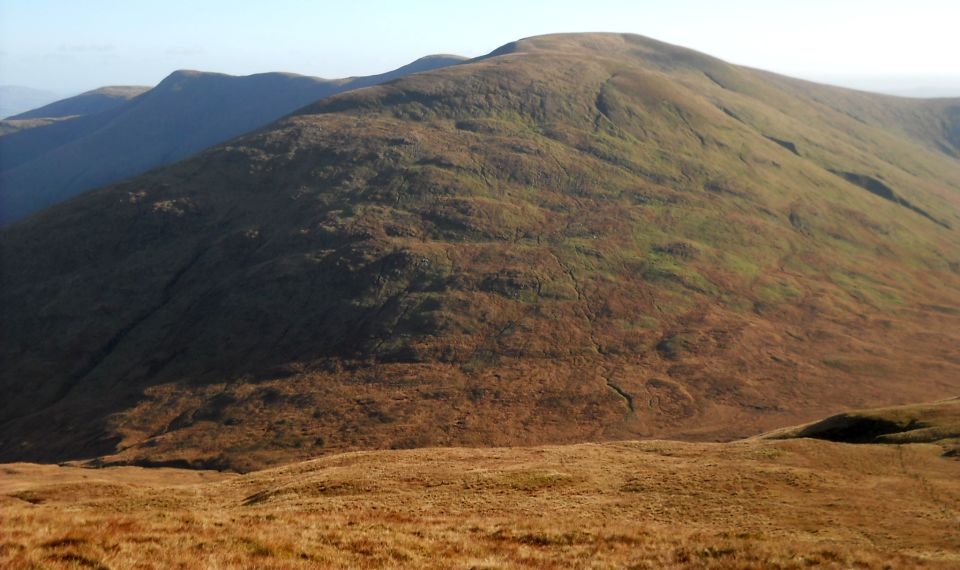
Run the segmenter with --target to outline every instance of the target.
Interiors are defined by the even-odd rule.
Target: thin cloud
[[[72,53],[106,53],[116,51],[116,46],[109,44],[62,44],[58,47],[58,51]]]
[[[165,54],[170,55],[176,55],[180,56],[189,55],[200,55],[206,52],[202,48],[185,47],[172,47],[165,50]]]

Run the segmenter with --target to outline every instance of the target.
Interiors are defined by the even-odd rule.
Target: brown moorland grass
[[[755,439],[719,444],[655,441],[491,449],[445,448],[347,453],[244,475],[177,470],[116,467],[93,470],[72,466],[9,464],[0,467],[0,566],[7,568],[500,568],[956,568],[960,563],[960,463],[938,443],[854,444],[808,439]]]

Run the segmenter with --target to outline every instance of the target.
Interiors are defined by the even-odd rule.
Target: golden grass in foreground
[[[657,441],[507,449],[438,449],[352,453],[244,475],[121,467],[97,470],[15,463],[0,467],[0,568],[310,568],[314,567],[541,568],[679,568],[803,568],[812,566],[846,568],[960,567],[960,461],[943,456],[937,445],[852,445],[810,440],[750,441],[725,444],[698,444]]]

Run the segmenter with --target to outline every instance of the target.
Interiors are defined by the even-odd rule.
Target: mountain
[[[165,468],[107,467],[89,470],[75,465],[0,464],[0,523],[6,534],[0,565],[6,568],[44,567],[64,561],[64,567],[117,568],[579,568],[588,560],[593,568],[707,568],[716,570],[829,568],[888,569],[892,568],[955,569],[960,558],[960,536],[953,531],[960,515],[960,460],[937,445],[904,441],[894,445],[855,445],[810,439],[753,439],[726,443],[635,441],[526,448],[440,448],[347,453],[245,474]],[[955,402],[860,414],[873,417],[909,414],[918,424],[948,419],[958,426],[960,406]]]
[[[648,437],[712,440],[746,436],[854,407],[888,405],[954,396],[960,384],[960,173],[957,100],[910,100],[828,87],[729,64],[699,53],[636,35],[550,35],[514,42],[480,59],[323,99],[258,131],[166,167],[77,197],[3,229],[1,358],[0,460],[50,460],[99,456],[106,462],[209,465],[240,470],[352,449],[524,445]]]
[[[132,86],[109,86],[86,92],[79,95],[60,100],[29,111],[12,116],[0,121],[0,137],[24,130],[45,126],[107,111],[116,107],[148,90],[148,87]],[[5,143],[12,139],[0,139],[0,168],[13,161],[6,155],[11,154],[16,155],[19,150],[16,144],[10,145]],[[38,148],[42,150],[60,143],[55,136],[51,137],[48,132],[36,138],[46,143]],[[71,132],[61,127],[52,130],[52,133]],[[28,152],[32,151],[36,153],[37,149],[28,145]]]
[[[23,86],[11,85],[0,85],[0,118],[5,118],[49,103],[58,99],[60,96],[53,92]]]
[[[18,120],[52,118],[61,118],[94,114],[109,110],[141,94],[150,89],[149,87],[137,86],[109,86],[85,92],[81,94],[54,102],[32,110],[8,117],[7,120]]]
[[[176,71],[154,88],[124,102],[114,98],[101,111],[70,120],[52,122],[0,136],[0,223],[5,224],[94,187],[116,181],[183,158],[212,145],[257,128],[318,99],[347,90],[368,86],[420,71],[451,65],[463,59],[455,56],[430,56],[388,73],[368,77],[328,80],[283,73],[269,73],[241,77],[193,71]],[[107,102],[93,92],[18,117],[29,120],[39,113],[49,116]]]

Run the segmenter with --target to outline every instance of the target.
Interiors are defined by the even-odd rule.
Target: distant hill
[[[530,38],[505,46],[486,57],[318,100],[263,128],[162,168],[78,196],[1,230],[0,460],[109,456],[116,460],[248,469],[353,449],[447,446],[505,446],[654,437],[712,440],[736,438],[850,409],[954,397],[960,388],[960,165],[957,131],[960,100],[911,100],[830,87],[733,65],[706,55],[632,34],[577,34]],[[254,112],[248,93],[280,95],[283,86],[314,81],[285,75],[245,79],[180,72],[129,103],[126,147],[151,147],[155,132],[181,133],[218,107],[234,111],[203,122],[204,131]],[[181,123],[153,117],[139,108],[181,109]]]
[[[21,113],[47,104],[60,98],[62,96],[53,92],[21,86],[9,85],[0,85],[0,119]]]
[[[149,87],[139,86],[109,86],[93,90],[71,97],[57,101],[29,111],[8,117],[7,120],[17,120],[55,118],[89,115],[109,110],[150,89]]]
[[[445,66],[463,61],[457,56],[430,56],[385,74],[337,80],[328,80],[283,73],[270,73],[241,77],[193,71],[176,71],[154,88],[123,102],[120,98],[132,94],[131,89],[85,94],[19,116],[22,120],[43,115],[49,117],[99,105],[103,110],[70,120],[54,122],[18,130],[12,125],[5,136],[0,136],[0,224],[8,223],[94,187],[116,181],[183,158],[209,146],[257,128],[318,99],[347,90],[373,85],[412,73]]]
[[[953,98],[960,97],[960,75],[915,75],[899,76],[895,75],[887,76],[856,76],[833,75],[821,77],[810,77],[815,81],[872,92],[905,97],[932,98]]]

